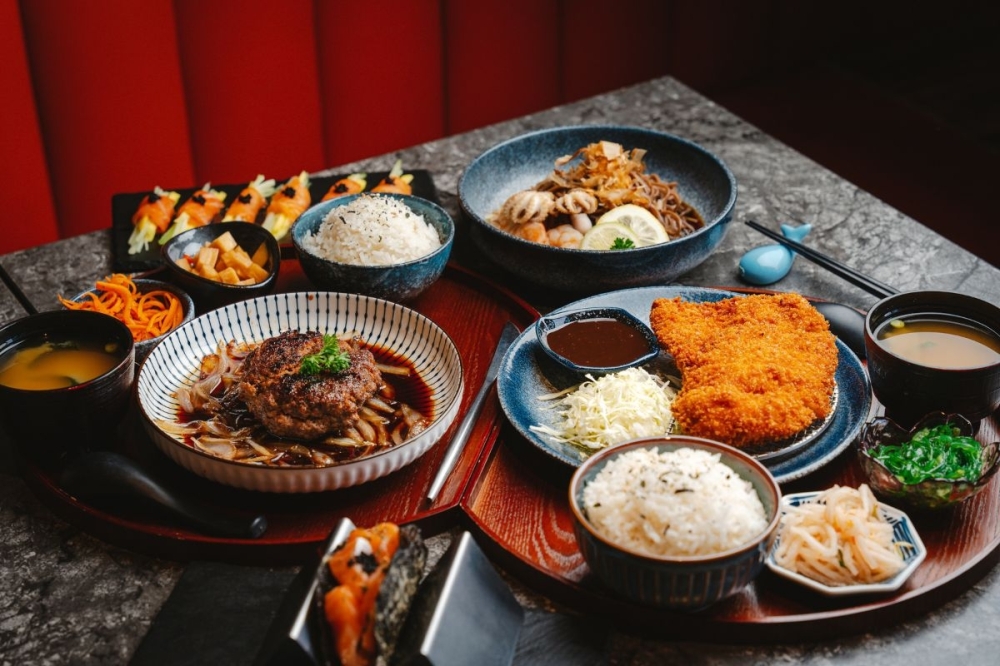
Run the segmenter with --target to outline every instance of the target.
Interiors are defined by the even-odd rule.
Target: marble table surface
[[[591,123],[634,125],[673,133],[702,144],[727,162],[740,184],[734,222],[719,249],[704,263],[677,281],[689,285],[741,285],[735,268],[745,250],[770,242],[742,223],[751,218],[775,229],[780,222],[813,224],[807,244],[901,290],[932,288],[957,291],[1000,303],[1000,271],[784,145],[700,95],[667,77],[510,121],[333,169],[337,172],[387,169],[398,156],[408,168],[431,170],[444,207],[458,217],[457,187],[463,168],[481,152],[503,140],[538,128]],[[8,440],[0,436],[0,664],[112,664],[129,662],[185,571],[185,563],[141,555],[102,542],[53,516],[31,493],[18,476]],[[968,664],[995,664],[1000,644],[1000,575],[995,569],[943,607],[885,630],[828,641],[801,643],[792,632],[782,644],[752,645],[674,641],[630,635],[553,606],[514,579],[506,578],[528,612],[515,659],[515,664],[644,664],[684,662],[698,664],[798,662],[812,664],[840,663],[937,664],[948,658]],[[0,257],[0,264],[40,310],[58,308],[56,294],[75,294],[110,272],[110,232],[100,231]],[[800,258],[789,275],[771,288],[818,296],[867,309],[877,299]],[[14,296],[0,285],[0,323],[25,315]],[[293,571],[278,569],[246,571],[246,580],[286,581]],[[191,663],[227,663],[226,655],[208,652],[192,655]],[[455,256],[475,260],[475,250],[467,246],[460,226]]]

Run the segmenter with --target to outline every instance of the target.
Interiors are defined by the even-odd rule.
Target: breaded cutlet
[[[836,343],[826,320],[802,296],[795,294],[737,296],[712,303],[692,303],[679,298],[654,300],[650,315],[651,326],[664,349],[672,355],[682,376],[682,387],[671,408],[682,432],[741,447],[759,445],[790,438],[829,414],[838,360]]]

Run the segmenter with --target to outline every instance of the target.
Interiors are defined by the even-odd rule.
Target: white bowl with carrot
[[[84,291],[69,299],[59,296],[60,301],[65,308],[73,310],[91,310],[117,318],[125,324],[133,334],[136,364],[141,363],[155,346],[169,333],[195,316],[195,305],[190,296],[177,286],[163,281],[148,279],[132,279],[123,274],[114,274],[102,280],[97,281],[94,288]]]

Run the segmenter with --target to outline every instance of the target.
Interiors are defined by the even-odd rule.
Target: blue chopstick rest
[[[796,255],[793,251],[779,244],[773,244],[755,248],[744,254],[739,263],[739,273],[742,279],[752,284],[759,285],[767,285],[778,281],[787,275],[791,269]],[[812,229],[812,225],[806,224],[795,227],[783,223],[780,228],[783,236],[800,243]]]

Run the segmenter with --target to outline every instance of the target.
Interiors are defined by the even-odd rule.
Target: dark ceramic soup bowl
[[[993,413],[1000,404],[1000,360],[963,367],[938,367],[892,352],[879,337],[883,328],[895,322],[911,321],[916,318],[943,319],[978,330],[987,338],[1000,346],[1000,308],[985,301],[959,293],[939,291],[916,291],[897,294],[882,300],[869,310],[865,325],[865,340],[869,372],[874,394],[885,407],[887,415],[903,427],[909,427],[925,414],[938,411],[961,414],[975,423]],[[947,353],[950,359],[958,358],[955,353]]]
[[[58,345],[72,343],[103,348],[112,355],[111,368],[97,376],[66,387],[35,390],[0,385],[0,422],[24,453],[46,463],[56,462],[70,453],[98,446],[111,437],[127,409],[134,376],[135,345],[129,329],[117,319],[96,312],[61,310],[31,315],[0,327],[0,368],[4,367],[17,351],[44,343]]]

